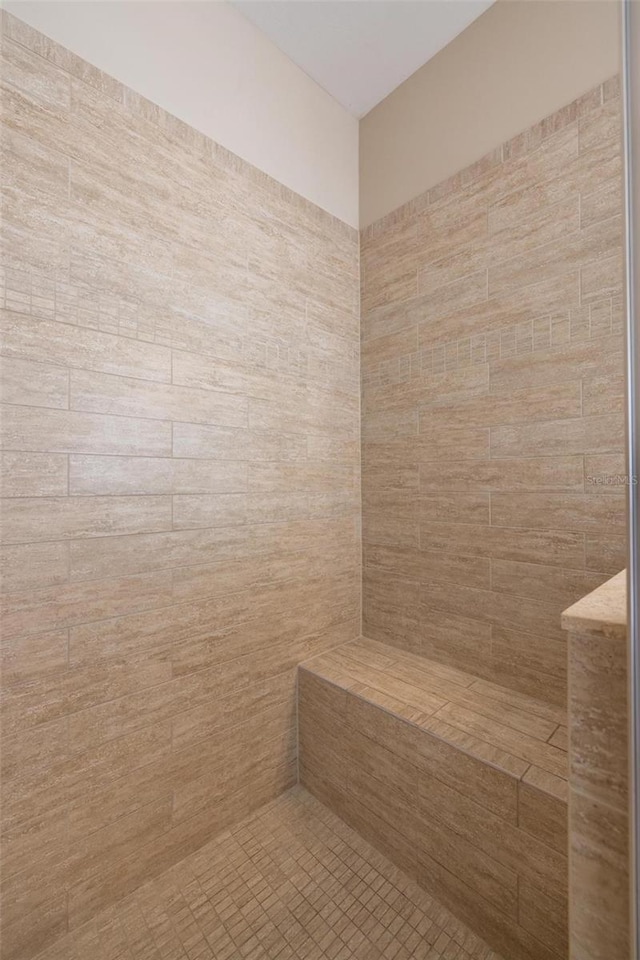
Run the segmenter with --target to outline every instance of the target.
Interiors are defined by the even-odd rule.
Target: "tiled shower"
[[[2,264],[2,941],[2,960],[167,960],[184,957],[361,960],[559,960],[568,956],[568,690],[575,690],[562,611],[609,580],[626,562],[624,395],[620,79],[613,77],[359,233],[21,21],[4,12],[2,46],[3,249]],[[581,942],[572,945],[572,960],[629,960]],[[582,838],[604,860],[600,838]],[[625,847],[613,867],[625,876]]]
[[[477,164],[366,229],[362,237],[362,314],[363,630],[367,636],[472,672],[510,688],[563,705],[566,701],[566,645],[558,612],[626,566],[625,486],[603,480],[624,476],[624,371],[620,90],[616,77],[481,159]]]

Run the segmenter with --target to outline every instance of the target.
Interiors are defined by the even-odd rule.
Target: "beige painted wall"
[[[2,6],[46,35],[130,87],[255,166],[350,225],[358,226],[358,120],[322,89],[230,4],[219,2],[101,2],[44,2],[20,0]]]
[[[619,63],[618,5],[614,0],[500,0],[365,117],[360,123],[360,223],[364,227],[449,176],[617,72]]]

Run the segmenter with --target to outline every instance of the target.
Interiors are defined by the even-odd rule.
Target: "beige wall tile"
[[[557,621],[554,604],[523,598],[517,598],[495,592],[437,582],[433,582],[423,588],[421,595],[426,605],[450,613],[457,614],[485,622],[503,624],[524,630],[527,625],[546,635],[562,637]]]
[[[466,753],[462,752],[436,736],[427,736],[419,738],[419,769],[429,776],[435,776],[450,787],[463,793],[473,795],[475,802],[492,811],[505,820],[515,823],[517,803],[516,795],[517,785],[514,779],[496,768]]]
[[[479,360],[477,354],[473,365],[462,366],[458,368],[444,369],[441,352],[434,349],[432,354],[424,353],[425,372],[433,374],[424,379],[385,383],[364,383],[364,405],[374,409],[379,406],[404,407],[428,403],[461,402],[467,399],[484,395],[489,391],[489,368],[484,359]]]
[[[602,637],[570,632],[569,637],[569,667],[571,678],[569,713],[571,729],[572,792],[581,792],[597,803],[625,811],[628,785],[626,706],[627,701],[625,647],[624,638],[604,645]],[[613,709],[612,704],[618,704],[618,709]]]
[[[611,536],[607,534],[588,534],[586,538],[586,568],[604,572],[612,575],[624,568],[627,561],[627,536]]]
[[[533,843],[517,828],[508,824],[475,803],[435,779],[424,778],[420,779],[419,792],[422,814],[424,818],[434,817],[455,831],[469,843],[478,847],[484,852],[521,875],[530,878],[549,891],[562,897],[566,885],[562,879],[566,872],[566,859],[542,844]]]
[[[418,273],[416,263],[411,263],[411,257],[408,262],[401,260],[397,263],[386,264],[386,269],[381,263],[369,264],[365,262],[362,273],[362,302],[365,309],[374,309],[387,303],[391,300],[402,300],[415,296],[418,290]]]
[[[47,410],[16,406],[5,406],[0,427],[3,447],[8,450],[143,456],[165,456],[171,454],[171,423],[161,420],[155,421],[89,414],[70,411]]]
[[[524,562],[532,561],[556,566],[583,567],[585,553],[584,534],[577,532],[564,531],[552,532],[547,529],[514,529],[507,527],[472,525],[463,529],[459,524],[425,523],[420,525],[420,544],[423,549],[463,555]]]
[[[577,790],[572,792],[570,873],[571,893],[571,917],[570,940],[572,952],[579,956],[596,960],[603,960],[613,952],[625,957],[630,951],[629,911],[628,818],[625,811],[601,804],[589,794],[585,795]]]
[[[623,342],[619,335],[597,339],[594,343],[590,340],[559,344],[550,351],[543,351],[529,355],[493,361],[491,367],[491,391],[496,392],[521,390],[531,387],[583,378],[588,379],[599,376],[619,378],[623,359]]]
[[[67,848],[66,813],[60,810],[54,810],[4,830],[3,844],[4,874],[9,877],[30,866],[35,856],[39,856],[45,860],[56,854],[66,854]]]
[[[522,927],[538,937],[547,947],[555,952],[560,957],[567,955],[568,947],[568,912],[566,898],[548,895],[540,886],[523,879],[519,891],[519,916]]]
[[[521,780],[518,786],[518,824],[521,829],[535,836],[543,842],[564,855],[568,855],[568,837],[567,806],[566,799],[559,800]]]
[[[449,402],[432,403],[421,407],[421,429],[437,424],[454,423],[482,426],[491,426],[512,423],[525,423],[580,416],[581,412],[581,385],[579,381],[537,387],[507,395],[501,394],[484,396],[456,404]]]
[[[49,364],[3,358],[0,362],[0,394],[4,403],[64,409],[69,407],[69,375],[67,369]]]
[[[565,704],[567,697],[567,657],[566,642],[556,636],[548,637],[540,633],[532,634],[492,624],[489,663],[489,675],[493,675],[496,682],[505,684],[533,697],[543,697],[555,704]]]
[[[70,564],[70,578],[74,580],[97,579],[107,577],[115,569],[123,575],[177,567],[190,563],[210,563],[216,561],[233,560],[250,553],[249,527],[230,527],[146,534],[125,535],[101,540],[99,552],[91,543],[76,539],[69,544]]]
[[[0,490],[3,497],[46,497],[65,496],[68,492],[68,457],[62,454],[27,452],[3,452],[0,456]]]
[[[589,593],[602,583],[607,578],[578,570],[562,570],[541,564],[531,564],[509,561],[493,560],[491,564],[491,587],[499,592],[551,602],[556,602],[564,607],[569,606],[577,600]]]
[[[418,866],[418,881],[432,897],[438,897],[450,910],[476,930],[482,930],[485,937],[504,955],[525,960],[557,960],[557,954],[542,944],[538,938],[531,935],[520,926],[514,926],[504,914],[490,905],[487,900],[477,894],[453,873],[426,854],[422,854]]]
[[[581,283],[580,287],[582,303],[591,303],[599,301],[605,298],[619,296],[623,283],[624,262],[620,251],[612,256],[589,263],[581,271]]]
[[[305,459],[307,448],[305,437],[300,434],[279,432],[267,433],[222,427],[175,423],[173,429],[173,453],[175,457],[227,460],[237,460],[241,451],[243,460],[290,460]]]
[[[463,306],[432,318],[428,315],[429,295],[424,296],[422,304],[417,298],[415,307],[419,320],[419,346],[429,346],[444,341],[476,335],[490,334],[504,327],[511,327],[516,323],[528,323],[539,317],[551,314],[579,302],[579,273],[575,271],[534,282],[524,287],[505,288],[499,296],[492,296],[470,306]]]
[[[4,629],[9,636],[100,620],[147,608],[169,604],[171,597],[171,574],[158,572],[126,578],[66,584],[54,584],[44,589],[34,589],[8,594],[3,599],[1,608]]]
[[[363,555],[365,567],[374,568],[380,572],[387,571],[402,578],[426,581],[437,579],[477,586],[489,587],[490,577],[490,562],[485,558],[446,556],[440,553],[403,547],[396,547],[383,544],[365,543]]]
[[[142,343],[128,337],[114,335],[65,323],[37,321],[8,312],[3,314],[1,323],[3,354],[12,358],[57,364],[70,367],[168,383],[171,379],[171,352],[168,348],[152,343]]]
[[[419,547],[419,526],[414,520],[404,518],[399,515],[393,515],[389,510],[373,512],[370,508],[363,517],[363,540],[368,543],[383,544],[401,547]]]
[[[491,428],[491,456],[496,458],[507,457],[523,457],[540,455],[544,451],[545,455],[568,454],[601,453],[618,450],[622,441],[623,427],[620,416],[613,415],[578,418],[569,420],[559,420],[522,426],[499,426]]]
[[[364,443],[391,441],[401,438],[415,436],[418,432],[418,412],[415,408],[408,410],[395,410],[377,414],[371,414],[363,426],[363,439]]]
[[[72,539],[90,537],[99,537],[167,530],[171,528],[171,502],[169,497],[142,497],[46,498],[22,498],[4,501],[2,509],[3,535],[6,543],[22,543],[55,539]]]
[[[171,674],[170,665],[166,659],[150,657],[145,661],[126,668],[117,663],[90,665],[86,667],[72,667],[55,675],[43,676],[26,685],[14,687],[7,692],[4,722],[7,733],[15,736],[17,744],[24,733],[32,728],[34,738],[41,729],[45,734],[49,725],[55,732],[55,722],[87,709],[90,718],[92,708],[109,701],[117,700],[138,691],[152,687],[169,679]],[[72,745],[68,748],[71,755],[77,753]]]
[[[422,497],[419,502],[419,520],[425,522],[444,522],[484,524],[490,522],[490,498],[488,493],[484,492],[469,493],[441,494]]]
[[[68,75],[49,62],[40,63],[38,58],[23,46],[8,39],[3,39],[3,57],[6,61],[6,71],[3,75],[3,83],[7,89],[18,91],[23,97],[62,115],[67,112],[70,104],[70,87]]]
[[[459,703],[451,702],[437,712],[436,717],[480,739],[488,740],[515,756],[529,763],[535,764],[543,769],[560,777],[567,775],[567,762],[566,753],[548,745],[530,734],[536,733],[533,723],[529,733],[523,733],[510,724],[509,719],[502,723],[485,714],[489,711],[477,712],[472,708],[468,709]]]
[[[70,658],[73,663],[86,664],[92,660],[109,659],[113,657],[129,657],[135,662],[136,657],[147,655],[149,650],[171,648],[181,642],[203,640],[232,625],[235,621],[248,619],[248,597],[241,593],[213,599],[206,599],[189,604],[172,606],[163,610],[147,612],[89,626],[73,627],[70,636]]]
[[[417,325],[414,324],[407,329],[392,333],[385,334],[374,339],[364,341],[362,349],[362,364],[365,369],[371,365],[380,363],[397,356],[402,356],[416,351],[418,347],[418,338]]]
[[[363,366],[363,530],[364,540],[363,631],[398,651],[413,651],[438,663],[472,671],[485,682],[426,718],[435,737],[447,736],[476,759],[488,737],[497,742],[491,763],[533,765],[512,773],[522,779],[522,823],[509,840],[515,848],[527,836],[537,839],[541,864],[555,845],[560,877],[566,853],[566,761],[563,708],[567,697],[566,639],[560,628],[561,609],[624,565],[624,520],[622,491],[585,482],[587,477],[620,473],[624,446],[623,388],[624,346],[621,330],[620,134],[619,104],[603,106],[600,88],[509,143],[497,160],[468,170],[364,231],[361,248],[389,281],[374,310],[364,310],[363,335],[368,357]],[[445,858],[424,850],[419,872],[427,888],[487,930],[506,957],[558,957],[566,954],[563,886],[551,894],[543,873],[522,878],[516,935],[495,901],[484,900],[472,877],[455,875],[453,846]],[[417,227],[419,295],[396,294],[394,286]],[[519,711],[533,697],[546,701],[549,713],[529,726]],[[454,797],[440,797],[428,810],[429,824],[455,808]],[[490,582],[474,579],[487,568],[460,566],[460,558],[489,562]],[[470,810],[446,824],[458,836],[467,826]],[[498,708],[479,704],[474,694],[499,699]],[[450,784],[466,800],[474,794],[462,783]],[[435,766],[426,786],[436,789],[439,777]],[[418,349],[407,339],[418,325]],[[483,852],[501,862],[496,851],[485,845]],[[412,435],[415,414],[419,415],[419,434]],[[488,456],[481,432],[490,433]]]
[[[76,842],[72,848],[70,868],[70,882],[74,884],[108,870],[124,857],[135,854],[136,851],[164,834],[170,825],[172,804],[171,795],[144,806],[132,813]]]
[[[518,907],[518,878],[515,871],[488,856],[437,819],[429,817],[421,817],[419,827],[419,859],[421,859],[421,850],[425,851],[427,862],[433,860],[452,873],[484,900],[491,904],[512,921],[517,923]]]
[[[17,638],[11,641],[3,642],[0,651],[3,675],[6,684],[17,683],[43,675],[52,674],[64,671],[67,666],[68,630],[61,630]]]
[[[69,578],[69,547],[67,543],[43,542],[0,547],[0,592],[5,593],[31,590],[65,583]]]
[[[436,280],[434,284],[428,270],[420,271],[418,281],[418,294],[429,294],[429,311],[435,317],[448,315],[457,310],[477,304],[487,300],[488,293],[487,286],[487,271],[481,269],[459,279],[440,285]]]
[[[92,456],[72,455],[69,459],[69,495],[91,495],[208,494],[245,492],[247,487],[247,464],[242,462],[161,458],[137,456],[126,457],[112,456]]]
[[[326,492],[340,492],[352,490],[355,485],[356,471],[352,464],[346,463],[314,462],[310,460],[306,462],[297,461],[293,462],[253,462],[248,465],[248,489],[253,493],[265,492],[265,494],[298,490],[319,494]]]
[[[453,490],[467,493],[479,490],[498,491],[583,490],[583,459],[580,455],[497,460],[480,462],[458,461],[444,461],[420,464],[420,494],[427,495],[443,490]],[[372,471],[369,467],[365,477],[371,478]]]
[[[199,527],[231,526],[235,524],[241,524],[247,521],[247,497],[241,494],[206,495],[178,495],[173,497],[173,525],[175,529],[183,529]]]
[[[4,804],[7,817],[23,820],[36,816],[44,810],[71,802],[85,791],[100,786],[104,786],[143,764],[153,762],[163,755],[168,755],[170,747],[170,728],[168,724],[146,727],[118,740],[109,741],[86,753],[72,755],[66,759],[61,747],[67,748],[66,721],[55,721],[44,728],[59,752],[53,756],[63,757],[63,762],[39,767],[27,760],[29,743],[24,736],[11,742],[14,762],[18,756],[19,773],[6,780]],[[9,902],[15,903],[19,913],[26,906],[28,912],[31,908],[31,880],[33,870],[26,874],[15,875],[16,896],[9,896]],[[56,887],[56,872],[49,869],[50,865],[45,865],[44,877]],[[38,739],[46,745],[47,741],[40,732]],[[34,888],[33,896],[39,892]]]
[[[385,442],[364,442],[363,447],[363,461],[376,464],[394,462],[413,462],[422,463],[443,460],[480,460],[489,458],[489,428],[477,428],[453,425],[446,428],[425,426],[419,437],[401,440],[389,440]]]
[[[4,948],[10,960],[16,960],[23,956],[33,956],[48,945],[65,935],[67,931],[67,898],[66,891],[60,891],[41,905],[37,912],[31,913],[26,917],[16,918],[15,922],[6,922],[3,933]]]
[[[210,390],[200,390],[186,387],[81,371],[73,371],[70,380],[70,407],[75,410],[118,415],[126,417],[148,417],[153,419],[235,426],[246,426],[248,406],[246,397]]]
[[[591,493],[599,493],[623,496],[626,489],[626,457],[624,452],[609,454],[584,457],[585,489]]]
[[[492,497],[492,521],[495,526],[538,528],[561,531],[565,530],[613,532],[623,535],[626,529],[625,504],[621,497],[606,497],[593,494],[566,493],[530,494],[524,504],[517,494],[507,493],[494,493]]]
[[[513,258],[489,270],[489,291],[491,295],[499,295],[507,289],[515,287],[526,286],[572,270],[621,251],[622,239],[620,217],[614,217],[599,224],[595,224],[563,237],[561,241],[550,242]]]
[[[593,223],[601,221],[620,214],[622,206],[622,193],[620,183],[614,180],[605,183],[597,189],[588,193],[581,195],[581,226],[585,227]]]
[[[483,665],[489,661],[491,652],[491,627],[486,623],[438,610],[423,602],[421,626],[422,639],[421,650],[424,655],[465,670],[475,670],[479,674],[483,673]]]

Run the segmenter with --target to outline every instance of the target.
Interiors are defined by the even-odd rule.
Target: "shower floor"
[[[295,787],[137,891],[38,955],[38,960],[287,960],[409,960],[502,960],[489,947],[302,787]]]

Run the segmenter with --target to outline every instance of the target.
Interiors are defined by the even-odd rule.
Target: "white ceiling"
[[[490,6],[494,0],[232,0],[234,6],[256,25],[293,61],[356,117],[363,116],[447,44]]]

